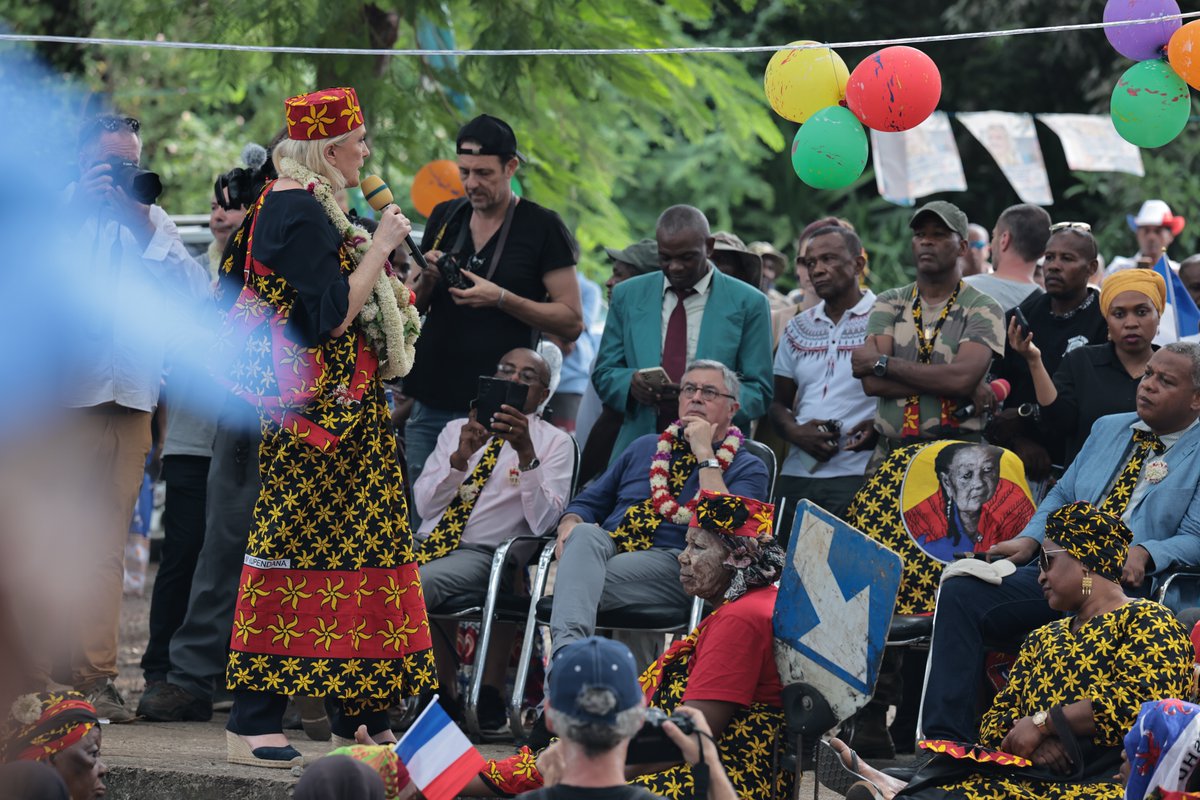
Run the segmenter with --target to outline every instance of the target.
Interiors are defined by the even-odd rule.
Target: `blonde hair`
[[[294,140],[286,137],[273,148],[272,161],[277,171],[281,170],[281,163],[284,158],[291,158],[304,167],[327,179],[335,193],[346,188],[346,178],[324,157],[324,149],[329,146],[338,146],[349,140],[358,128],[332,138],[316,140]]]

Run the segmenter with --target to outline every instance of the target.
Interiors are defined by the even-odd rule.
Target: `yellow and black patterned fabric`
[[[618,552],[636,552],[650,549],[654,535],[663,520],[662,516],[655,510],[652,498],[647,499],[630,507],[615,530],[610,533]],[[697,462],[686,439],[679,435],[672,444],[669,466],[668,487],[672,496],[678,498],[683,487],[695,468]]]
[[[1078,501],[1057,509],[1048,516],[1046,526],[1046,538],[1058,544],[1089,569],[1101,577],[1118,583],[1128,555],[1132,532],[1116,514],[1098,509],[1086,502]]]
[[[992,496],[980,509],[977,535],[954,546],[947,546],[952,529],[947,514],[955,509],[946,502],[945,490],[936,470],[939,451],[964,445],[951,439],[907,445],[893,450],[856,494],[847,511],[846,522],[903,558],[903,571],[895,608],[895,614],[906,615],[932,614],[940,577],[952,550],[979,551],[1019,534],[1035,511],[1020,460],[1010,451],[974,443],[967,446],[999,451],[999,471]],[[941,525],[935,532],[933,524],[919,527],[916,520]]]
[[[386,708],[399,699],[437,687],[428,621],[413,551],[402,472],[375,356],[356,321],[344,335],[329,338],[316,347],[287,349],[284,335],[266,336],[261,347],[244,351],[257,356],[236,379],[245,393],[261,392],[277,397],[275,406],[258,405],[263,436],[259,454],[261,483],[240,580],[227,671],[229,689],[340,698],[351,713]],[[269,316],[271,329],[282,334],[298,298],[297,290],[265,264],[252,259],[243,293],[228,312],[232,315],[255,308]],[[345,243],[338,254],[343,276],[354,270]],[[274,391],[285,378],[303,385],[290,393]],[[253,206],[243,227],[252,229],[262,201]],[[321,367],[309,372],[296,359]],[[249,241],[242,252],[249,258]]]
[[[91,729],[99,726],[99,720],[94,707],[78,692],[67,690],[55,692],[44,692],[23,695],[14,700],[0,740],[0,761],[44,761],[72,746],[83,739]]]
[[[427,538],[417,545],[415,556],[417,564],[424,565],[435,559],[447,556],[458,547],[462,534],[479,497],[494,471],[504,440],[494,436],[489,439],[479,460],[462,487],[473,487],[472,491],[457,493]]]
[[[1084,699],[1090,700],[1096,731],[1091,742],[1098,756],[1104,753],[1118,761],[1125,733],[1134,725],[1143,701],[1185,696],[1191,681],[1193,652],[1184,629],[1165,606],[1146,600],[1134,600],[1115,610],[1089,620],[1076,631],[1071,630],[1072,619],[1057,620],[1032,632],[1022,647],[1007,683],[981,721],[981,744],[997,749],[1017,720],[1042,710]],[[1090,776],[1085,766],[1083,781],[1071,783],[1022,778],[1022,769],[1000,769],[979,773],[942,788],[969,800],[1120,800],[1124,787],[1111,780],[1115,766]]]
[[[791,797],[792,772],[774,769],[775,747],[783,741],[785,722],[782,709],[761,703],[736,710],[717,742],[722,762],[738,797],[750,798]],[[702,626],[718,613],[719,609],[686,637],[674,643],[662,657],[648,667],[639,680],[649,699],[649,705],[670,714],[681,702],[687,686],[691,661]],[[684,763],[659,772],[638,776],[629,781],[671,800],[692,800],[695,796],[695,784],[691,766]]]
[[[1151,453],[1158,455],[1165,451],[1165,446],[1159,437],[1150,431],[1133,429],[1133,450],[1129,459],[1101,505],[1101,510],[1120,516],[1124,513],[1129,503],[1146,458]]]

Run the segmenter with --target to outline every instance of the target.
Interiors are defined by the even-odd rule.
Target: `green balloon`
[[[1188,86],[1169,64],[1161,60],[1151,60],[1137,63],[1126,71],[1117,82],[1111,98],[1111,117],[1119,135],[1130,143],[1143,148],[1155,148],[1166,144],[1178,136],[1188,122],[1191,111],[1191,100]]]
[[[863,173],[868,157],[867,135],[862,125],[848,109],[840,106],[830,106],[815,113],[801,126],[794,139],[792,149],[792,163],[797,176],[806,184],[817,189],[839,189],[852,183]]]

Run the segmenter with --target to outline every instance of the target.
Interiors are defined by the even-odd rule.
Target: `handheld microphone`
[[[1010,383],[1004,379],[998,379],[990,382],[989,385],[996,397],[998,406],[1003,403],[1010,393],[1011,389]],[[961,405],[953,414],[956,419],[963,420],[975,415],[976,411],[976,404],[972,401],[965,405]]]
[[[377,211],[381,211],[394,202],[394,196],[387,184],[379,176],[371,174],[364,177],[360,183],[360,188],[365,198],[371,207]],[[423,254],[417,246],[409,234],[404,241],[414,260],[422,270],[428,269],[428,264]]]

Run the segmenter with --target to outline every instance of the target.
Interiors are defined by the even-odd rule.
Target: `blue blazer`
[[[662,365],[662,327],[663,273],[655,271],[626,280],[614,287],[609,312],[591,380],[605,405],[626,414],[609,462],[613,462],[633,440],[643,435],[656,432],[657,409],[636,403],[628,396],[632,376],[635,370]],[[740,409],[733,421],[748,435],[749,422],[765,414],[773,393],[773,362],[769,304],[765,295],[742,281],[728,277],[713,267],[712,281],[701,324],[695,358],[716,360],[735,371],[741,378]]]
[[[1200,567],[1200,424],[1189,429],[1161,458],[1168,464],[1168,475],[1160,483],[1149,485],[1130,511],[1128,521],[1133,534],[1131,545],[1143,545],[1153,559],[1153,575],[1184,566]],[[1035,514],[1020,535],[1043,541],[1048,514],[1065,505],[1081,499],[1097,506],[1104,500],[1102,495],[1123,467],[1132,436],[1130,425],[1138,420],[1136,412],[1103,416],[1097,420],[1079,453],[1064,475],[1039,506]]]

